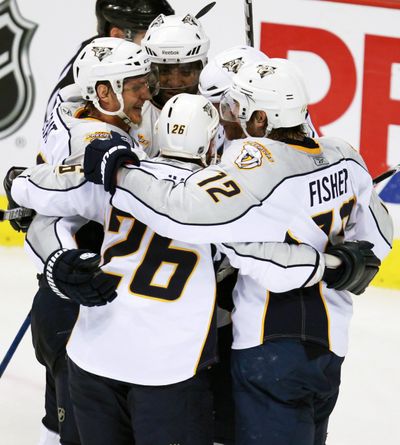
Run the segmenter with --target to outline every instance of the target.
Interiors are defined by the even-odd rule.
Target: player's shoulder
[[[145,171],[160,179],[168,179],[176,183],[184,182],[187,178],[195,172],[201,169],[200,165],[160,156],[154,158],[141,161],[140,168]]]
[[[337,137],[327,136],[316,139],[322,145],[323,151],[327,154],[332,153],[340,156],[346,160],[353,161],[365,168],[365,163],[360,154],[350,143],[341,138]]]

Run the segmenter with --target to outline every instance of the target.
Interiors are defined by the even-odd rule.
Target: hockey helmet
[[[265,62],[269,60],[268,56],[261,51],[249,46],[241,45],[225,50],[213,57],[204,68],[200,74],[199,83],[199,92],[213,103],[216,103],[220,101],[222,93],[232,85],[233,78],[243,66],[253,62]]]
[[[206,165],[207,153],[219,127],[219,117],[218,112],[211,102],[200,95],[181,93],[168,100],[161,112],[155,127],[158,137],[159,145],[161,154],[180,158],[199,159]]]
[[[273,58],[264,63],[256,62],[243,67],[234,78],[232,86],[223,94],[220,104],[221,116],[223,120],[240,122],[244,130],[254,111],[261,110],[266,113],[268,121],[266,132],[267,135],[272,129],[281,127],[290,128],[304,123],[306,118],[308,101],[308,97],[303,78],[297,66],[293,63],[286,59]]]
[[[73,71],[75,83],[80,87],[82,96],[86,101],[91,101],[98,110],[105,114],[112,115],[117,115],[125,120],[126,116],[123,112],[124,104],[122,94],[125,79],[132,77],[148,76],[147,84],[151,94],[157,94],[157,74],[153,71],[149,58],[140,46],[134,43],[120,38],[103,37],[95,39],[83,48],[76,59],[73,65]],[[111,86],[120,104],[120,109],[115,112],[105,111],[100,104],[96,89],[96,84],[101,81],[109,81]]]
[[[201,61],[203,68],[207,61],[207,53],[211,42],[205,33],[201,24],[195,17],[190,14],[183,16],[166,16],[162,13],[152,22],[143,39],[142,44],[151,59],[153,63],[168,64],[174,64]]]
[[[101,36],[107,36],[110,30],[111,24],[121,29],[127,29],[132,30],[134,34],[139,31],[145,31],[156,17],[160,14],[170,15],[174,14],[174,10],[166,0],[97,0],[96,5],[96,13],[98,25],[98,34]]]

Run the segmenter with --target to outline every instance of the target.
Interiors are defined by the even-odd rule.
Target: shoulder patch
[[[275,162],[271,153],[265,146],[255,141],[244,141],[242,149],[240,155],[236,158],[235,163],[239,168],[244,169],[252,169],[258,167],[262,165],[263,158],[266,158],[268,162],[272,163]]]
[[[137,136],[138,141],[140,145],[146,149],[147,148],[150,146],[150,142],[145,136],[143,133],[139,133],[135,136]]]
[[[84,141],[88,143],[89,143],[96,139],[111,139],[111,132],[109,131],[95,131],[97,132],[92,132],[85,135],[84,137]]]

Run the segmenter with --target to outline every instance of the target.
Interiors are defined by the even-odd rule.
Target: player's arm
[[[254,243],[230,243],[218,244],[218,249],[225,254],[229,259],[230,263],[233,267],[238,268],[243,275],[248,275],[264,287],[274,292],[285,292],[297,288],[311,286],[322,280],[325,268],[325,256],[307,244],[293,245],[275,242],[261,243],[252,242]]]
[[[138,168],[124,168],[119,171],[116,191],[112,199],[112,205],[133,215],[161,235],[171,238],[193,243],[201,243],[227,241],[249,241],[262,236],[260,232],[246,231],[246,222],[238,219],[261,204],[259,200],[252,196],[241,184],[218,165],[209,167],[193,174],[183,183],[175,185],[172,181],[160,180],[144,169]]]
[[[102,188],[87,182],[83,177],[80,165],[54,167],[47,164],[42,164],[26,170],[13,181],[11,192],[13,199],[21,206],[33,209],[39,214],[47,216],[73,216],[80,215],[88,219],[102,223],[102,216],[98,209],[104,207],[103,203],[108,199],[107,195]]]
[[[354,205],[346,225],[345,232],[345,238],[351,240],[367,240],[374,245],[373,250],[376,256],[382,260],[391,250],[393,239],[393,221],[387,209],[375,190],[370,176],[360,156],[356,153],[354,155],[358,162],[351,165],[353,180],[357,189],[357,195],[354,200]]]

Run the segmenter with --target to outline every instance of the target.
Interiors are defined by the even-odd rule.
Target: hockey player
[[[143,108],[143,120],[137,131],[138,140],[150,158],[158,154],[158,143],[153,138],[153,130],[161,109],[170,98],[180,93],[198,94],[199,74],[206,64],[210,42],[199,20],[190,14],[183,16],[172,15],[168,17],[161,13],[151,24],[142,41],[142,46],[149,56],[152,63],[159,69],[160,87],[159,94],[145,104]]]
[[[215,277],[210,244],[195,246],[160,237],[131,216],[109,205],[110,196],[99,186],[93,188],[80,174],[74,187],[66,186],[63,194],[60,188],[78,167],[59,166],[57,177],[46,194],[48,214],[67,212],[69,208],[88,219],[104,224],[105,236],[101,251],[104,265],[98,269],[98,256],[79,249],[58,249],[48,260],[45,267],[46,280],[56,294],[76,299],[79,288],[82,306],[67,348],[70,363],[71,392],[82,445],[173,444],[213,445],[212,404],[207,368],[216,361]],[[167,105],[159,119],[161,157],[149,165],[148,173],[179,183],[196,170],[207,164],[210,157],[209,151],[219,124],[218,112],[204,97],[181,95],[174,100],[174,111]],[[31,172],[45,172],[46,181],[53,177],[50,166],[42,165],[33,168]],[[45,243],[36,243],[36,250],[46,257],[49,250],[49,238]],[[173,130],[177,125],[188,127],[184,135]],[[102,279],[101,287],[97,287],[99,277],[109,277],[109,286]],[[33,221],[28,233],[39,229]],[[187,126],[194,119],[199,126]],[[125,134],[123,144],[131,143]],[[118,286],[116,299],[112,289]]]
[[[337,268],[328,268],[322,282],[304,289],[304,284],[289,292],[275,289],[276,281],[282,282],[283,276],[272,277],[262,271],[255,281],[243,275],[236,286],[234,295],[235,309],[233,313],[234,337],[232,356],[238,444],[321,445],[325,443],[329,416],[333,409],[338,395],[341,365],[347,350],[347,338],[352,309],[351,295],[343,289],[361,294],[377,271],[379,263],[369,253],[354,263],[367,265],[362,274],[355,267],[349,274],[342,269],[354,252],[355,239],[367,240],[373,244],[373,253],[382,260],[390,250],[393,232],[391,219],[373,189],[372,180],[360,155],[345,140],[329,137],[312,139],[305,136],[303,125],[307,111],[307,97],[303,80],[294,66],[283,59],[272,59],[266,63],[256,63],[242,69],[221,101],[222,119],[235,121],[249,137],[232,142],[219,164],[208,167],[190,176],[184,183],[174,186],[142,172],[140,168],[122,168],[115,177],[116,155],[107,167],[109,152],[101,153],[101,144],[93,143],[85,153],[85,174],[88,180],[103,182],[106,189],[116,189],[111,203],[125,211],[135,207],[136,216],[161,234],[195,242],[238,241],[287,241],[293,243],[306,243],[320,250],[338,254],[344,261]],[[341,286],[346,279],[354,280],[348,287]],[[120,150],[120,156],[127,156],[127,150]],[[243,258],[247,251],[236,250]]]
[[[188,333],[178,332],[184,321],[177,318],[174,307],[169,311],[163,308],[162,319],[174,326],[170,337],[158,335],[154,326],[151,333],[146,334],[146,325],[139,321],[154,318],[157,306],[138,304],[131,317],[139,317],[127,325],[128,332],[118,325],[118,333],[123,344],[115,353],[116,337],[111,335],[118,312],[113,306],[119,301],[126,312],[128,300],[114,300],[114,279],[120,282],[117,293],[122,294],[123,283],[128,284],[132,296],[161,299],[176,300],[166,296],[174,292],[179,283],[178,276],[186,276],[182,271],[184,265],[191,265],[187,249],[181,260],[170,243],[165,251],[158,235],[145,235],[141,223],[125,213],[109,208],[109,198],[78,175],[79,167],[57,168],[55,177],[50,166],[42,165],[28,170],[16,180],[13,189],[15,198],[22,204],[32,206],[40,213],[70,215],[80,214],[98,221],[108,221],[102,252],[105,263],[102,270],[111,275],[108,284],[102,277],[101,288],[96,286],[99,278],[104,276],[93,259],[94,255],[81,250],[58,250],[52,254],[45,268],[47,281],[57,295],[69,297],[88,307],[114,302],[103,310],[83,308],[68,346],[68,354],[76,365],[72,364],[73,401],[79,405],[78,422],[84,443],[104,443],[92,432],[101,415],[103,427],[100,433],[106,444],[114,428],[123,431],[121,422],[111,406],[109,414],[115,424],[113,428],[101,404],[97,409],[98,398],[84,388],[94,388],[91,375],[83,372],[80,368],[114,379],[121,380],[121,376],[132,375],[130,383],[141,384],[158,375],[164,375],[172,368],[157,355],[152,356],[152,342],[147,342],[146,354],[151,355],[152,373],[146,369],[146,357],[137,343],[138,335],[131,326],[143,329],[142,335],[157,339],[163,337],[162,348],[177,347],[187,350],[181,342],[197,344],[195,339],[198,332],[194,330],[189,342]],[[162,113],[158,125],[163,156],[149,164],[148,174],[180,183],[195,168],[190,159],[197,156],[204,166],[208,141],[215,135],[218,124],[217,112],[202,96],[190,96],[183,94],[169,101]],[[295,246],[294,250],[302,251],[299,263],[286,247],[275,245],[267,256],[272,267],[259,263],[256,268],[263,268],[269,276],[281,274],[276,266],[283,257],[293,266],[286,269],[284,282],[275,284],[281,289],[295,287],[300,283],[320,281],[324,268],[322,257],[310,246]],[[200,274],[200,263],[193,271],[179,301],[187,294],[186,287],[193,293],[202,295],[198,302],[203,307],[210,307],[205,297],[209,280],[196,281]],[[177,263],[170,273],[166,290],[158,288],[157,279],[163,263]],[[185,313],[192,327],[194,318],[199,319],[199,306],[195,304],[196,298],[188,307]],[[45,258],[51,251],[51,244],[46,236],[46,243],[36,242],[35,249]],[[100,390],[103,380],[97,377],[96,393],[109,397],[110,389]],[[254,274],[254,264],[247,266],[240,259],[242,274]],[[129,270],[136,270],[132,276],[120,279],[126,264]],[[142,412],[138,406],[132,421],[134,425]],[[157,393],[160,388],[154,387],[155,405],[160,405]],[[169,157],[182,158],[184,162],[168,161]],[[235,256],[234,250],[228,247],[227,254]],[[119,388],[115,381],[111,392]],[[97,416],[87,416],[93,409]],[[36,230],[34,221],[29,232]],[[96,333],[100,330],[104,334],[99,338]],[[121,147],[128,144],[121,138]],[[183,356],[179,363],[187,363]],[[190,316],[190,311],[195,311],[197,315]],[[214,350],[209,342],[207,349]],[[182,399],[175,401],[179,407]],[[158,443],[154,437],[150,443]],[[87,206],[88,200],[95,205]],[[184,131],[173,131],[176,127]],[[198,285],[194,288],[193,279]],[[150,315],[142,314],[148,310]],[[195,120],[196,126],[190,125]]]
[[[96,137],[107,137],[112,130],[128,137],[133,145],[135,142],[131,137],[131,126],[141,121],[141,108],[144,102],[149,99],[157,86],[148,58],[139,45],[117,38],[100,38],[91,42],[83,49],[74,65],[75,77],[78,86],[79,94],[68,102],[61,103],[51,116],[44,129],[41,157],[51,164],[64,163],[67,170],[67,165],[81,160],[86,145]],[[55,434],[60,432],[62,444],[80,444],[70,404],[68,389],[68,376],[65,358],[65,347],[78,313],[79,308],[77,304],[56,298],[42,279],[32,306],[32,336],[36,355],[40,363],[46,367],[46,399],[45,404],[46,414],[42,421],[45,428],[40,445],[51,445],[59,442]],[[31,252],[41,273],[45,258],[40,256],[35,248],[35,237],[39,232],[45,241],[48,234],[57,233],[56,243],[53,247],[76,247],[75,239],[79,246],[84,246],[96,251],[101,245],[103,231],[96,231],[92,225],[89,231],[77,230],[88,220],[78,219],[50,219],[37,216],[33,224],[41,230],[27,232],[27,247]],[[77,235],[74,240],[70,233]]]
[[[267,62],[270,58],[261,51],[249,46],[244,45],[240,45],[222,51],[213,57],[204,68],[200,74],[199,83],[199,91],[203,96],[207,98],[218,108],[223,93],[232,86],[234,78],[242,67],[255,62]],[[225,121],[223,127],[225,135],[219,137],[225,137],[228,141],[244,137],[243,133],[240,127],[231,122]],[[310,137],[316,137],[317,133],[307,112],[307,135]]]
[[[60,75],[58,83],[54,88],[49,99],[45,119],[47,121],[55,106],[58,93],[63,88],[74,83],[73,70],[73,64],[81,50],[94,39],[98,37],[110,37],[123,38],[139,44],[151,22],[160,14],[169,15],[174,14],[174,11],[166,0],[97,0],[96,5],[97,29],[98,35],[90,38],[83,42],[78,50],[64,68]]]

